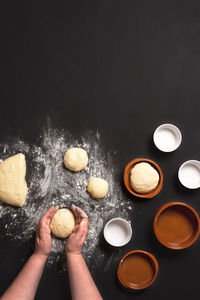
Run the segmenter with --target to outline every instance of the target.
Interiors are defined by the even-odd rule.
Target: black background
[[[123,254],[134,249],[144,249],[151,252],[157,257],[160,268],[156,282],[146,291],[136,294],[127,293],[118,286],[116,278],[117,263],[112,263],[106,272],[102,273],[103,266],[98,265],[93,275],[104,299],[194,299],[198,299],[200,260],[199,240],[189,249],[179,252],[170,251],[158,244],[153,235],[152,228],[153,216],[162,203],[175,200],[187,202],[200,213],[199,190],[190,191],[183,188],[177,181],[177,170],[184,161],[190,159],[199,159],[200,143],[200,128],[199,124],[200,102],[199,80],[200,76],[200,4],[198,0],[167,0],[150,1],[146,0],[115,0],[87,1],[70,1],[3,1],[0,6],[1,33],[0,42],[1,47],[0,64],[1,85],[0,92],[0,139],[19,136],[29,143],[33,143],[39,134],[49,115],[55,127],[67,129],[78,135],[89,129],[99,129],[105,148],[117,151],[114,161],[118,168],[117,178],[121,184],[124,166],[135,157],[144,157],[153,159],[160,165],[164,173],[164,188],[158,196],[146,201],[133,198],[133,227],[134,235],[130,243],[122,249]],[[0,294],[4,291],[23,265],[30,254],[30,243],[19,243],[6,239],[0,239]],[[66,274],[57,272],[54,268],[46,267],[38,289],[36,299],[66,299],[69,294],[69,285]],[[158,125],[166,122],[173,123],[179,127],[183,135],[183,141],[179,149],[173,153],[165,154],[156,150],[152,143],[152,133]]]

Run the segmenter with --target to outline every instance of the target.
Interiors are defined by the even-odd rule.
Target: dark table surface
[[[78,135],[89,129],[98,129],[102,137],[102,141],[107,150],[115,150],[114,163],[118,167],[117,178],[121,183],[124,166],[135,157],[146,157],[155,160],[161,167],[164,173],[164,188],[158,196],[146,201],[133,198],[133,227],[134,235],[130,243],[122,248],[122,255],[133,249],[143,249],[151,252],[157,257],[159,264],[159,274],[154,284],[145,292],[134,294],[127,293],[119,287],[116,278],[118,262],[114,261],[104,273],[101,264],[92,275],[105,299],[198,299],[200,262],[199,255],[199,240],[187,250],[177,252],[170,251],[158,244],[153,235],[152,222],[154,214],[162,203],[175,200],[187,202],[200,213],[200,190],[190,191],[185,189],[177,182],[177,169],[184,160],[200,158],[200,128],[199,124],[200,102],[199,80],[200,76],[200,2],[196,0],[187,1],[109,0],[99,1],[32,1],[4,1],[1,5],[1,40],[0,71],[1,77],[0,100],[0,139],[19,136],[30,143],[35,141],[48,115],[55,127],[66,129]],[[1,237],[0,242],[0,294],[4,291],[20,269],[30,254],[29,240],[23,243]],[[35,299],[65,299],[70,298],[67,274],[58,272],[54,267],[46,266]],[[154,148],[152,141],[152,133],[157,126],[166,122],[176,124],[181,130],[184,138],[178,151],[165,155]]]

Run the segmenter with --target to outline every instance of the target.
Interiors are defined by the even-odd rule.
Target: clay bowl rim
[[[152,198],[158,194],[161,190],[163,185],[163,173],[159,165],[150,159],[142,158],[137,158],[135,159],[134,159],[126,165],[126,166],[124,170],[124,183],[127,190],[133,195],[140,198]],[[130,173],[133,166],[140,162],[146,162],[150,164],[158,171],[160,179],[158,185],[155,190],[154,190],[151,192],[143,194],[139,193],[138,193],[131,188],[130,183]]]
[[[168,202],[163,204],[157,211],[154,217],[153,223],[153,227],[154,233],[158,241],[164,246],[170,249],[175,250],[180,250],[185,249],[189,247],[193,244],[194,244],[197,239],[198,239],[200,232],[200,219],[198,214],[194,208],[184,202],[172,201],[173,202]],[[159,240],[157,221],[161,214],[167,209],[174,206],[176,206],[176,207],[180,206],[185,208],[191,212],[195,218],[195,220],[197,224],[197,228],[195,233],[194,234],[194,238],[192,234],[192,238],[190,238],[183,243],[177,243],[175,246],[171,245],[164,240],[160,239]],[[193,223],[193,227],[195,231],[195,226]]]
[[[133,290],[142,290],[147,288],[153,284],[157,276],[159,268],[159,266],[158,262],[156,258],[152,253],[142,250],[132,250],[124,255],[121,259],[118,267],[117,274],[118,278],[120,282],[125,288]],[[120,272],[121,266],[125,259],[130,255],[132,255],[133,254],[141,254],[147,257],[148,259],[153,265],[152,269],[154,269],[153,272],[154,273],[152,279],[149,281],[145,283],[141,284],[135,284],[135,287],[131,286],[131,288],[126,282],[125,283],[121,277]]]

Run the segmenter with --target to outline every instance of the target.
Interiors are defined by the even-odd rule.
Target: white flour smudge
[[[115,178],[115,172],[112,160],[111,155],[102,148],[100,141],[100,132],[87,132],[84,136],[77,138],[73,137],[71,133],[49,127],[44,131],[36,145],[30,145],[19,139],[11,143],[6,143],[0,144],[0,159],[4,160],[10,156],[22,152],[25,154],[27,163],[27,180],[29,191],[25,206],[21,208],[17,208],[4,204],[0,204],[0,214],[1,236],[10,236],[12,239],[25,240],[33,238],[36,227],[41,217],[50,206],[58,204],[60,208],[65,207],[69,209],[72,203],[80,207],[85,211],[89,218],[89,229],[87,238],[84,245],[82,253],[90,267],[95,266],[100,263],[104,262],[106,270],[112,260],[118,259],[121,254],[121,249],[105,249],[105,242],[103,239],[103,227],[108,220],[114,217],[121,217],[131,222],[131,218],[133,206],[132,202],[123,195],[120,184]],[[78,173],[74,173],[66,169],[63,164],[63,156],[66,150],[71,147],[81,147],[87,151],[89,159],[88,165],[86,169]],[[107,196],[103,199],[98,200],[92,199],[86,190],[87,183],[91,176],[101,177],[109,182],[109,191]],[[53,235],[52,240],[52,253],[49,258],[48,263],[60,265],[60,270],[65,270],[64,247],[66,240],[57,239]],[[105,257],[105,250],[107,254]]]

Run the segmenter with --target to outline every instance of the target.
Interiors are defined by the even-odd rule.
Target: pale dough
[[[91,195],[93,197],[98,199],[99,198],[103,198],[108,192],[108,182],[101,178],[95,177],[90,179],[87,186],[87,190]]]
[[[65,238],[69,236],[72,232],[74,228],[75,224],[75,219],[73,213],[68,209],[59,209],[54,215],[51,222],[50,227],[54,235],[60,238]]]
[[[139,193],[148,193],[152,191],[158,186],[159,180],[160,178],[158,173],[150,164],[145,162],[140,162],[142,163],[138,163],[132,168],[130,176],[130,181],[132,189]]]
[[[88,163],[88,157],[87,153],[84,149],[80,148],[71,148],[65,153],[64,158],[64,166],[72,171],[77,172],[82,170],[85,169]]]
[[[19,153],[19,154],[12,156],[0,163],[0,199],[1,201],[12,205],[21,207],[24,205],[28,191],[27,186],[25,179],[26,171],[26,164],[25,157],[23,154]]]

